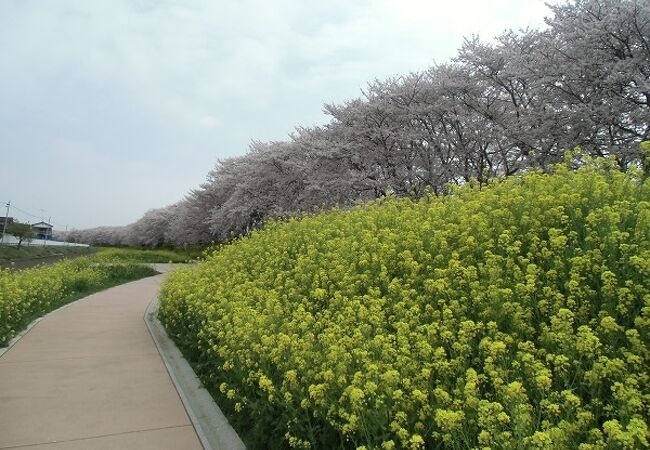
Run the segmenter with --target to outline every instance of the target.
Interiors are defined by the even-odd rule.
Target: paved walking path
[[[0,449],[16,448],[37,449],[202,449],[199,440],[143,320],[147,306],[157,293],[163,274],[123,285],[92,295],[52,314],[40,322],[0,358]]]

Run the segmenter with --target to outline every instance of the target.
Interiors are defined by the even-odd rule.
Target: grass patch
[[[0,263],[2,263],[54,256],[77,256],[87,255],[93,253],[94,249],[89,247],[71,246],[28,246],[23,244],[19,249],[16,245],[0,245]]]
[[[197,259],[202,256],[203,249],[196,248],[188,249],[142,249],[126,248],[102,247],[97,250],[97,256],[99,257],[122,261],[128,261],[150,263],[186,263]]]

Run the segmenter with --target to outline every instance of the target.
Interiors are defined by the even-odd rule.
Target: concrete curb
[[[216,450],[245,449],[245,446],[207,390],[205,389],[195,373],[171,339],[167,335],[157,316],[159,303],[156,297],[149,305],[145,313],[144,320],[149,331],[193,425],[201,443],[206,450]]]

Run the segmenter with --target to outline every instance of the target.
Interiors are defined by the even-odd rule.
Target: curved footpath
[[[202,449],[201,443],[143,319],[147,307],[158,291],[163,274],[129,283],[94,294],[54,312],[38,323],[0,357],[0,449],[22,448],[45,449]]]

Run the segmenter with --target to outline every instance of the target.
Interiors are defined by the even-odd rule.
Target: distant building
[[[12,217],[7,217],[7,218],[3,216],[4,217],[0,217],[0,232],[4,229],[5,223],[5,218],[6,220],[6,225],[8,226],[14,223],[14,218]]]
[[[37,239],[52,240],[52,233],[53,225],[45,222],[40,222],[38,223],[32,224],[32,228],[36,231],[37,236],[36,237]]]

